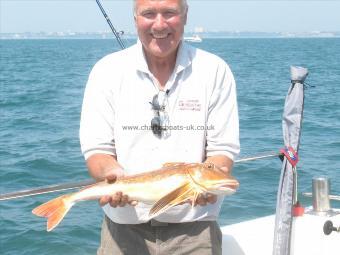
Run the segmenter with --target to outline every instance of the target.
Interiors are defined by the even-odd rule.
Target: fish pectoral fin
[[[150,210],[149,215],[150,219],[151,218],[155,217],[164,212],[172,207],[177,205],[193,197],[195,192],[193,187],[191,183],[189,182],[177,188],[160,199],[156,202]]]
[[[191,202],[192,209],[194,207],[199,194],[201,193],[198,192],[194,192],[192,201]]]

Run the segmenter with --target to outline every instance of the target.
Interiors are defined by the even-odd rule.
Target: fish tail
[[[50,231],[54,229],[62,220],[69,210],[70,210],[74,203],[73,199],[71,199],[72,194],[68,194],[56,198],[45,203],[39,206],[32,210],[32,213],[38,216],[47,218],[47,231]]]

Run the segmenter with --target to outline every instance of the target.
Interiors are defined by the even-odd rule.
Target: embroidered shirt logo
[[[189,99],[187,100],[179,100],[178,107],[179,105],[179,110],[197,111],[201,111],[201,104],[198,99]]]

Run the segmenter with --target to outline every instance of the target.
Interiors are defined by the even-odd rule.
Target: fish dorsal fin
[[[172,207],[177,205],[191,198],[195,198],[196,197],[195,193],[197,193],[194,187],[191,182],[188,182],[177,188],[166,195],[157,201],[150,210],[149,215],[150,219],[151,218],[155,217],[164,212]]]
[[[188,164],[184,162],[167,162],[162,165],[163,169],[165,167],[169,167],[182,166]]]

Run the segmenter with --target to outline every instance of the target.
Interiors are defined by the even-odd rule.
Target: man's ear
[[[187,22],[187,20],[188,8],[190,7],[187,7],[184,15],[183,16],[183,20],[185,26]]]
[[[134,24],[137,31],[137,17],[138,16],[134,15]]]

